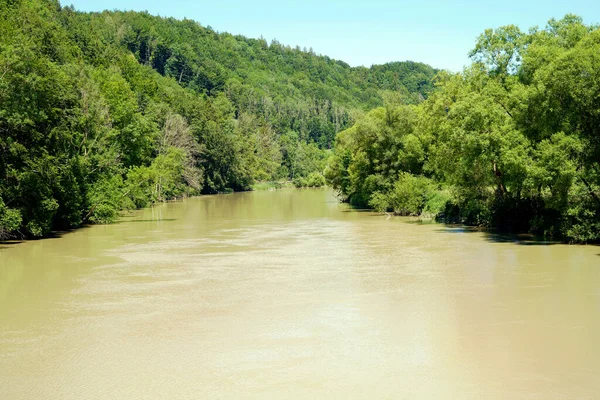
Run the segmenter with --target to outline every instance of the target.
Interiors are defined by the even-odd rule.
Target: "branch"
[[[580,178],[582,181],[586,186],[588,190],[590,195],[595,199],[599,206],[600,206],[600,198],[596,192],[593,189],[590,184],[585,178],[581,176]]]

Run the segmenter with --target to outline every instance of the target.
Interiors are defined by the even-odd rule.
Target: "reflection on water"
[[[202,197],[140,211],[114,225],[85,228],[57,238],[4,246],[0,250],[0,399],[326,398],[495,399],[596,398],[600,385],[596,375],[600,369],[600,263],[598,247],[537,244],[532,238],[510,238],[434,224],[413,224],[409,220],[353,211],[338,203],[329,190],[285,190]]]

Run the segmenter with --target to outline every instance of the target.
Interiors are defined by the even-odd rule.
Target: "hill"
[[[0,0],[0,203],[0,235],[42,236],[54,229],[64,229],[90,222],[112,222],[121,210],[185,195],[248,189],[256,180],[289,179],[307,176],[323,169],[328,149],[332,147],[336,133],[351,126],[363,113],[388,101],[415,104],[430,96],[435,69],[416,62],[400,62],[366,68],[351,68],[346,63],[278,43],[217,32],[190,20],[180,21],[137,12],[80,13],[53,0]]]

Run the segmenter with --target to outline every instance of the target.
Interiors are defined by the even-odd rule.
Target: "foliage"
[[[439,73],[437,80],[438,89],[423,102],[412,106],[388,103],[387,107],[375,109],[358,120],[354,126],[337,135],[334,155],[330,158],[325,173],[329,183],[351,203],[403,214],[425,214],[451,222],[458,222],[515,231],[527,230],[576,242],[600,241],[600,66],[600,27],[584,25],[579,17],[568,15],[561,20],[551,20],[545,29],[533,29],[527,35],[513,25],[484,31],[471,54],[473,63],[459,74]]]
[[[376,191],[371,197],[369,204],[378,211],[392,211],[398,215],[420,215],[423,210],[428,199],[433,196],[434,190],[432,183],[429,179],[423,176],[416,176],[403,171],[395,182],[392,189],[386,192]]]
[[[262,182],[258,182],[252,185],[252,190],[255,191],[270,190],[274,190],[286,188],[291,188],[295,187],[292,181],[263,181]]]
[[[123,178],[119,175],[104,176],[94,183],[89,189],[88,196],[91,207],[84,219],[96,223],[106,223],[113,222],[118,216],[120,210],[126,207],[127,203],[123,191]]]
[[[322,187],[326,185],[326,179],[322,174],[317,172],[313,172],[307,178],[301,177],[295,178],[293,181],[294,186],[297,188],[309,187],[310,188]]]
[[[21,225],[22,218],[18,210],[8,208],[0,197],[0,240],[6,239],[10,237],[12,231],[16,231]]]
[[[336,133],[352,124],[354,116],[382,103],[391,90],[400,93],[404,102],[417,103],[431,94],[434,70],[426,65],[412,62],[394,63],[368,68],[351,68],[347,64],[297,48],[218,32],[192,21],[150,16],[146,13],[109,11],[98,13],[82,13],[60,5],[57,0],[0,0],[0,240],[16,233],[26,236],[44,236],[54,229],[64,229],[90,222],[105,223],[117,219],[120,210],[189,195],[246,190],[255,182],[309,177],[310,184],[322,183],[316,174],[322,172]]]

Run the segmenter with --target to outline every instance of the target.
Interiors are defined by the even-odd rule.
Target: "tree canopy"
[[[42,236],[54,229],[67,229],[88,222],[104,223],[114,220],[120,211],[186,195],[248,189],[257,180],[298,179],[321,173],[337,132],[351,126],[356,118],[371,108],[382,104],[387,92],[400,93],[406,102],[416,103],[431,94],[434,68],[413,61],[369,68],[352,68],[342,62],[278,43],[220,33],[189,20],[156,17],[142,12],[81,13],[54,0],[0,0],[0,239],[13,235]]]
[[[426,215],[445,220],[508,230],[536,232],[574,242],[600,241],[600,29],[571,14],[525,33],[513,25],[483,31],[470,54],[473,63],[457,75],[422,64],[408,61],[356,68],[308,50],[216,31],[190,20],[156,17],[144,12],[81,13],[54,0],[0,0],[0,240],[12,235],[43,236],[52,230],[113,221],[120,211],[188,195],[249,189],[255,181],[292,180],[299,186],[321,185],[324,177],[350,203],[405,215]]]
[[[351,203],[406,215],[429,215],[448,222],[457,222],[515,231],[530,231],[574,242],[599,241],[600,236],[600,29],[595,26],[586,26],[578,16],[568,15],[560,20],[551,20],[545,28],[524,33],[512,25],[483,32],[471,54],[472,64],[459,74],[440,73],[436,79],[437,89],[425,101],[417,105],[388,105],[376,109],[359,118],[355,125],[337,136],[335,153],[329,162],[326,173],[329,182]]]

